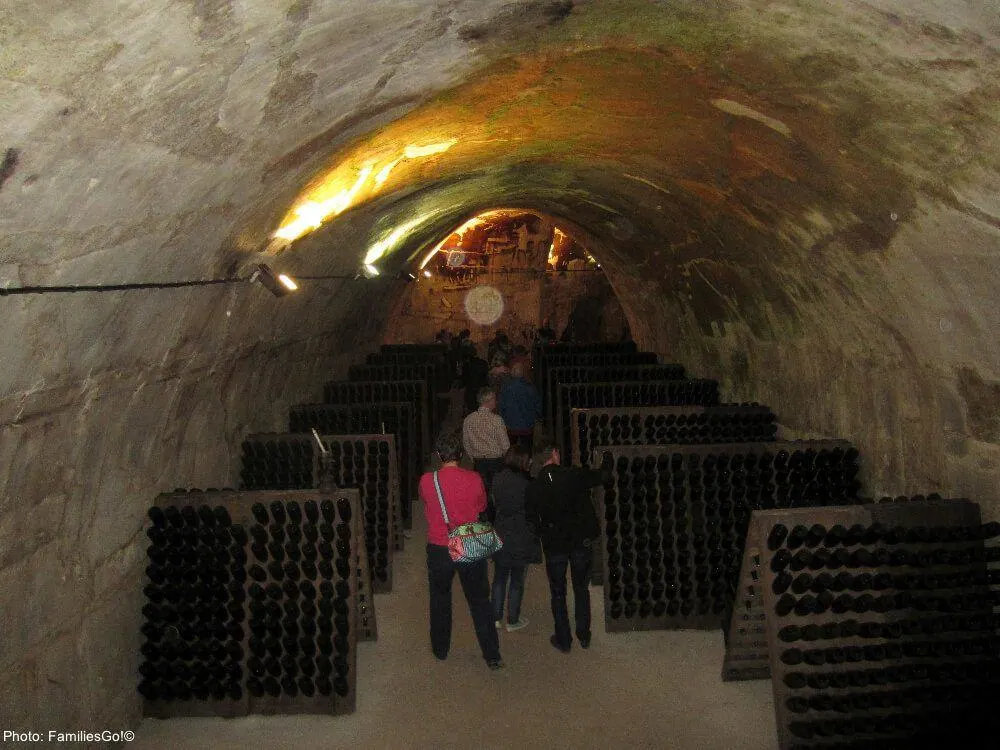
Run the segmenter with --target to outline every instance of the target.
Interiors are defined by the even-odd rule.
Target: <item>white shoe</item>
[[[502,620],[496,620],[495,623],[495,627],[499,630],[501,627],[503,623],[502,624]]]
[[[525,628],[529,624],[529,620],[522,615],[516,622],[507,624],[506,627],[507,632],[511,632],[519,630]]]

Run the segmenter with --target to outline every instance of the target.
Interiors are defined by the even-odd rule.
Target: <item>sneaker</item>
[[[516,622],[511,623],[507,623],[505,627],[507,632],[511,632],[519,630],[525,628],[529,623],[528,617],[521,616]]]
[[[585,649],[589,648],[591,642],[591,638],[590,634],[583,636],[578,634],[577,637],[579,641],[581,648]]]
[[[503,623],[502,620],[495,620],[495,626],[498,630],[502,627]]]
[[[571,652],[571,647],[564,647],[560,645],[555,634],[550,637],[550,644],[555,648],[561,652],[567,654]]]
[[[487,664],[488,668],[492,671],[498,671],[504,667],[503,661],[499,659],[494,660],[487,660]]]

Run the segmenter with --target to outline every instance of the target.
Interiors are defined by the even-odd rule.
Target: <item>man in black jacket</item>
[[[526,493],[526,509],[529,519],[536,519],[545,556],[555,630],[550,639],[552,645],[564,653],[571,651],[572,637],[568,613],[566,571],[570,568],[574,594],[576,635],[582,648],[588,648],[591,640],[591,623],[589,583],[593,558],[592,544],[601,532],[590,490],[602,483],[602,472],[576,467],[561,466],[559,447],[550,443],[544,447],[536,460],[543,464],[536,478],[528,487]]]

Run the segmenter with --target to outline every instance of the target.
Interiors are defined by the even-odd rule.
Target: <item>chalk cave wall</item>
[[[455,333],[468,328],[473,341],[480,343],[489,341],[497,330],[505,331],[514,343],[531,347],[536,328],[547,318],[557,335],[561,335],[575,314],[579,322],[576,326],[578,340],[582,342],[601,341],[617,341],[628,336],[628,320],[605,275],[599,272],[568,273],[564,276],[549,274],[540,279],[521,272],[509,275],[499,272],[477,280],[476,284],[489,284],[501,292],[505,302],[503,315],[491,326],[479,326],[468,317],[463,300],[471,288],[454,289],[438,278],[422,279],[403,288],[388,319],[383,339],[385,343],[431,343],[437,332],[443,328]]]
[[[614,279],[637,341],[671,361],[683,362],[691,374],[719,379],[725,400],[762,402],[775,409],[787,438],[839,437],[851,440],[861,449],[865,490],[871,496],[940,492],[947,497],[968,497],[982,504],[984,518],[1000,518],[1000,351],[995,333],[1000,327],[1000,316],[995,301],[1000,282],[1000,232],[993,223],[952,208],[923,202],[885,248],[859,248],[856,243],[834,238],[820,257],[807,245],[733,261],[706,247],[698,264],[665,261],[656,279],[616,273]]]
[[[142,529],[147,508],[158,493],[181,487],[237,487],[240,441],[250,432],[287,430],[288,405],[322,399],[322,382],[339,377],[375,345],[389,287],[362,289],[358,284],[340,289],[334,306],[320,288],[307,297],[276,300],[260,287],[131,293],[114,301],[87,296],[5,299],[4,306],[19,306],[25,328],[5,326],[2,362],[18,363],[25,347],[34,352],[31,371],[4,371],[5,380],[19,385],[0,402],[4,414],[0,431],[0,660],[0,726],[21,729],[134,728],[141,711],[134,683],[139,657],[143,572],[148,541]],[[108,348],[123,359],[115,370],[79,372],[70,358],[83,350],[109,356]],[[51,373],[59,387],[39,386],[40,376]],[[48,328],[27,327],[37,316],[50,322]],[[99,329],[77,324],[97,318],[103,322]]]
[[[575,339],[581,343],[624,340],[630,336],[628,321],[620,303],[604,273],[588,272],[568,272],[565,276],[548,275],[543,283],[541,319],[547,320],[559,338],[573,319]]]
[[[455,334],[465,329],[470,330],[470,338],[477,344],[488,342],[497,330],[505,330],[515,343],[529,343],[538,323],[542,281],[526,274],[497,272],[478,278],[474,283],[460,288],[436,276],[431,279],[422,278],[403,288],[393,307],[383,337],[384,343],[433,343],[436,333],[443,328]],[[488,285],[500,292],[504,300],[504,310],[499,319],[491,325],[479,325],[469,318],[464,302],[471,289],[479,285]],[[485,347],[480,347],[481,353],[485,355]]]

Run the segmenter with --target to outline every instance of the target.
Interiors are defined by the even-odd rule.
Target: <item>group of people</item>
[[[559,448],[553,444],[544,445],[534,458],[535,476],[531,476],[532,459],[528,448],[521,444],[508,445],[501,459],[491,465],[492,471],[462,469],[459,464],[464,454],[463,440],[454,432],[441,433],[434,448],[442,467],[436,472],[428,472],[420,479],[419,490],[428,524],[427,563],[428,568],[431,648],[437,659],[446,659],[450,648],[452,617],[452,581],[457,572],[472,618],[482,655],[490,669],[502,669],[498,630],[504,628],[510,633],[529,624],[521,612],[526,566],[544,561],[550,590],[553,627],[550,644],[563,653],[571,652],[574,632],[581,648],[589,648],[591,638],[589,583],[593,555],[591,546],[599,533],[598,519],[589,491],[602,481],[602,472],[562,466]],[[489,581],[489,560],[461,564],[452,561],[447,547],[449,530],[490,516],[504,545],[493,557],[493,581]],[[570,573],[574,595],[575,630],[571,625],[568,610],[567,569]],[[477,435],[473,424],[473,444]]]

